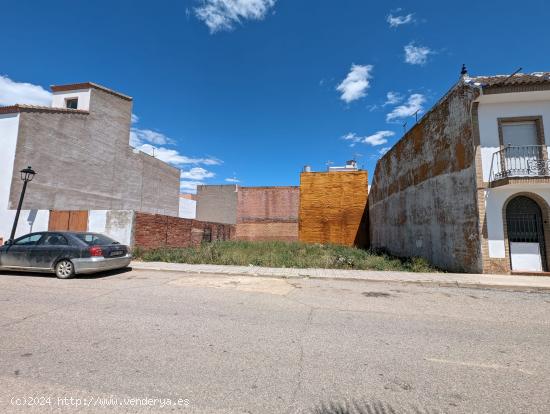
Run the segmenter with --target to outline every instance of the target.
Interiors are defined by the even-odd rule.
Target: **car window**
[[[64,245],[68,245],[68,243],[67,239],[63,236],[59,234],[46,234],[40,243],[41,245],[54,246]]]
[[[29,246],[36,245],[41,238],[43,234],[36,234],[28,236],[19,239],[14,242],[14,245],[25,246]]]
[[[79,239],[83,241],[90,246],[103,245],[117,244],[119,243],[110,238],[101,234],[93,233],[79,233],[74,235]]]

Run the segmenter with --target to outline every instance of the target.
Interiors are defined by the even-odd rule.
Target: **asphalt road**
[[[427,412],[472,413],[549,413],[550,405],[550,294],[447,288],[431,288],[407,285],[359,282],[275,279],[254,277],[191,275],[167,272],[131,271],[62,281],[49,276],[0,274],[0,412],[139,412],[178,411],[190,413],[314,413],[318,414]]]

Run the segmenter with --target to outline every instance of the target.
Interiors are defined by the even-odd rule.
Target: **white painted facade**
[[[66,99],[78,99],[78,103],[77,110],[89,110],[90,104],[91,89],[81,89],[79,90],[57,92],[52,93],[52,107],[57,108],[66,108]]]
[[[530,116],[542,116],[545,134],[546,146],[550,145],[550,91],[538,91],[536,92],[508,93],[489,95],[483,95],[478,99],[479,105],[478,111],[480,142],[484,181],[488,182],[490,178],[491,166],[493,154],[500,149],[498,126],[498,118],[504,118]]]
[[[11,182],[15,156],[19,124],[19,114],[0,114],[0,145],[2,149],[0,153],[0,237],[4,242],[9,238],[16,212],[8,209]],[[22,210],[20,216],[16,233],[16,237],[34,231],[40,231],[47,230],[49,218],[49,211],[45,210]],[[32,182],[28,184],[28,190],[32,189]]]
[[[100,233],[104,234],[121,243],[129,246],[133,246],[133,238],[134,212],[130,210],[111,211],[109,210],[90,210],[88,217],[88,231]]]
[[[504,223],[503,211],[505,202],[515,194],[522,192],[530,192],[539,195],[550,205],[550,184],[531,184],[527,185],[519,184],[514,184],[485,190],[486,217],[489,247],[489,257],[494,258],[505,258]]]
[[[179,218],[195,219],[196,217],[196,205],[198,203],[194,200],[188,199],[181,197],[180,196],[179,203]]]
[[[498,118],[528,117],[542,117],[542,123],[547,149],[550,145],[550,91],[506,93],[480,96],[478,112],[481,156],[484,182],[490,182],[493,154],[501,149],[498,128]],[[485,190],[485,199],[487,230],[489,253],[489,258],[506,258],[506,249],[504,237],[504,222],[503,211],[506,201],[516,194],[527,192],[536,194],[550,204],[550,183],[525,183],[523,184],[510,184]],[[512,266],[514,270],[521,270],[538,271],[542,270],[541,257],[534,252],[539,246],[527,246],[528,243],[511,243],[510,249]]]

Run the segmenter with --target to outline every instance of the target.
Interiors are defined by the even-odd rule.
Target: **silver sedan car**
[[[55,273],[58,278],[68,279],[77,274],[91,273],[127,267],[130,263],[131,257],[128,246],[122,245],[116,241],[102,234],[85,232],[39,232],[27,234],[12,241],[7,241],[0,249],[0,269]]]

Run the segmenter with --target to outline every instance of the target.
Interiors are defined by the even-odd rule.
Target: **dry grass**
[[[205,243],[198,247],[180,248],[166,248],[144,251],[137,250],[133,253],[138,260],[196,264],[206,264],[273,267],[286,268],[320,268],[394,271],[431,272],[437,271],[426,260],[419,258],[400,259],[381,253],[349,247],[333,245],[275,242],[218,241],[211,243]]]

